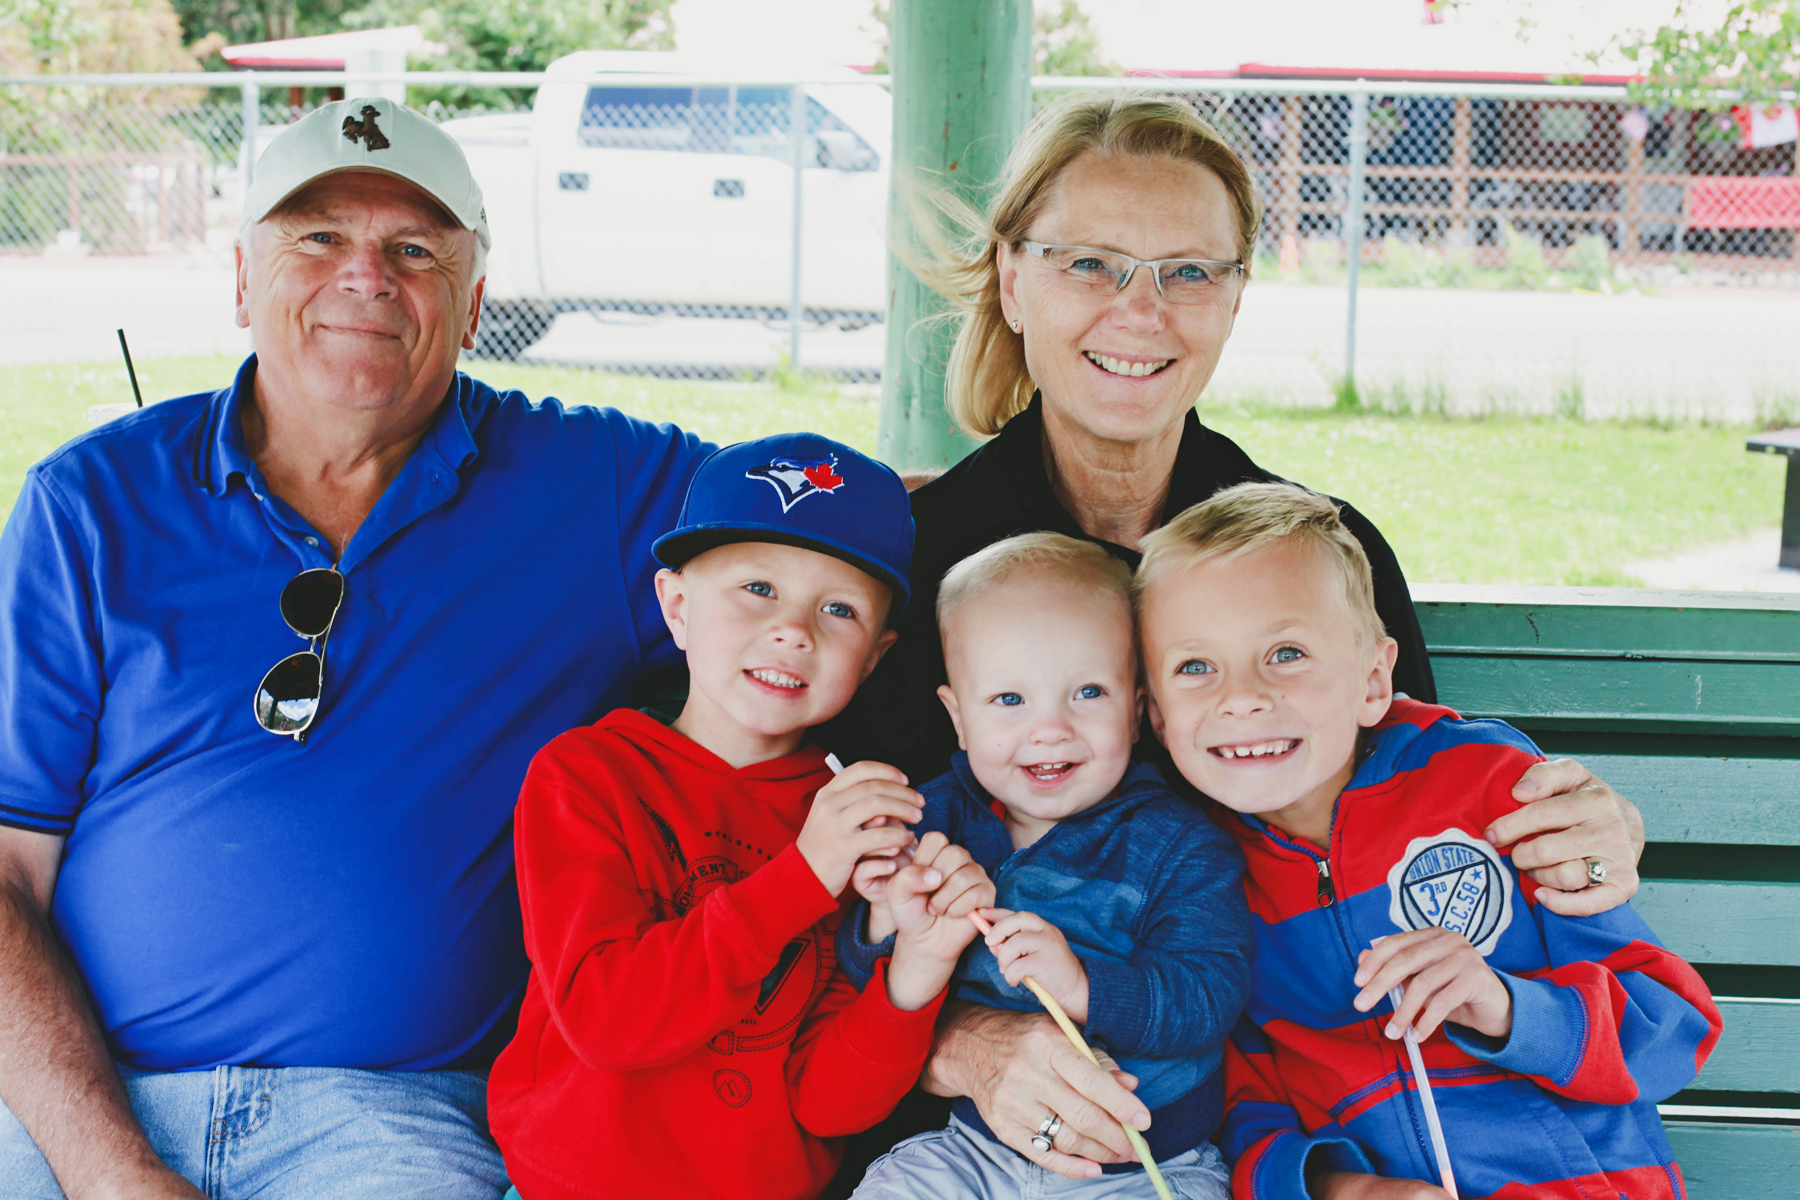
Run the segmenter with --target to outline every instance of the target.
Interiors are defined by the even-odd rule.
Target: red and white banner
[[[1794,142],[1800,138],[1800,125],[1797,121],[1794,106],[1787,104],[1768,104],[1751,106],[1734,106],[1731,112],[1742,133],[1742,148],[1746,150],[1759,149]]]
[[[1713,177],[1698,179],[1692,182],[1687,211],[1687,225],[1692,228],[1731,229],[1800,229],[1800,178]]]

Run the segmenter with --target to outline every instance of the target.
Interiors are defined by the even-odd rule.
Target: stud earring
[[[1011,329],[1016,334],[1022,331],[1022,323],[1018,320],[1013,320],[1011,323]]]

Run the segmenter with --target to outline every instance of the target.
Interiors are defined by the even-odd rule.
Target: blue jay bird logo
[[[827,459],[807,460],[781,457],[746,472],[746,478],[763,480],[771,485],[780,497],[784,514],[802,499],[815,494],[833,492],[843,486],[845,481],[835,470],[837,461],[835,456]]]

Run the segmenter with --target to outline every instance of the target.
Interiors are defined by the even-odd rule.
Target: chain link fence
[[[461,107],[426,106],[464,147],[485,190],[495,237],[478,357],[573,364],[674,377],[753,378],[802,368],[852,380],[878,380],[883,357],[890,114],[884,82],[846,79],[800,85],[628,77],[509,76]],[[1496,88],[1291,81],[1137,81],[1190,100],[1253,165],[1267,207],[1253,274],[1261,282],[1349,288],[1352,315],[1359,283],[1456,291],[1607,292],[1714,280],[1800,286],[1800,188],[1793,142],[1748,150],[1730,113],[1638,107],[1616,89]],[[194,255],[228,261],[251,163],[271,137],[345,82],[342,75],[244,76],[92,79],[78,84],[12,79],[0,86],[0,258]],[[1038,98],[1098,82],[1039,81]],[[1355,371],[1355,315],[1340,366]],[[448,79],[414,74],[414,86]]]

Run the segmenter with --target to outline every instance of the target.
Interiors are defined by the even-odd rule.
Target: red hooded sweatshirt
[[[642,713],[618,709],[591,727],[564,733],[534,757],[517,808],[515,838],[526,947],[533,965],[515,1037],[493,1066],[489,1087],[490,1120],[512,1180],[526,1200],[703,1196],[732,1200],[798,1200],[818,1194],[840,1161],[841,1138],[882,1120],[915,1081],[928,1054],[941,997],[918,1012],[898,1012],[887,1000],[884,971],[861,994],[835,970],[834,936],[843,906],[827,892],[794,845],[816,791],[832,777],[817,748],[735,770],[708,750]]]

